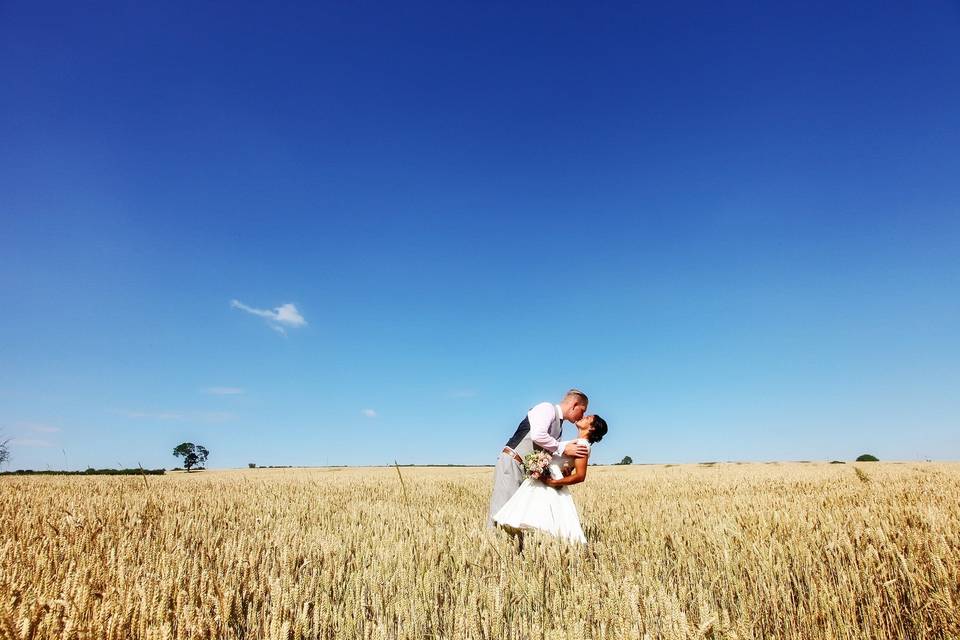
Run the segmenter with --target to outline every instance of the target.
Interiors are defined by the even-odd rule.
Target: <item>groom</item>
[[[503,449],[495,467],[493,490],[487,522],[487,527],[495,527],[493,517],[512,496],[524,481],[522,459],[536,447],[550,453],[564,454],[571,457],[580,458],[588,455],[589,447],[573,442],[559,442],[563,421],[577,422],[582,418],[587,408],[589,398],[579,389],[570,389],[559,405],[545,402],[536,405],[529,411]]]

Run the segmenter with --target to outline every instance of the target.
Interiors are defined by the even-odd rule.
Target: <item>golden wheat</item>
[[[152,477],[147,488],[138,477],[7,477],[0,479],[0,637],[85,639],[298,638],[941,638],[960,637],[960,465],[875,463],[859,465],[780,464],[595,467],[575,494],[590,545],[584,548],[529,535],[521,554],[510,536],[482,528],[491,484],[491,469],[402,469],[408,507],[395,468],[222,471]]]

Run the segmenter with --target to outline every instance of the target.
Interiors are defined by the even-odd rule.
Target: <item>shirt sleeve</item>
[[[553,404],[546,402],[537,405],[530,410],[527,415],[530,425],[530,435],[531,439],[534,443],[550,453],[558,453],[558,449],[560,442],[550,435],[549,429],[556,416],[556,410]]]

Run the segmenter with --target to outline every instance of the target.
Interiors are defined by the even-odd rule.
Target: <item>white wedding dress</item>
[[[496,524],[517,529],[537,529],[572,542],[587,543],[582,529],[578,513],[569,489],[565,486],[557,488],[550,487],[537,480],[527,478],[509,500],[493,517]],[[564,463],[573,462],[567,456],[554,455],[550,464],[551,473],[557,478]],[[589,445],[588,440],[578,438],[577,443]]]

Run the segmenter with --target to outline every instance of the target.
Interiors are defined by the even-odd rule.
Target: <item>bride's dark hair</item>
[[[607,432],[608,430],[608,426],[605,420],[598,415],[594,415],[590,431],[587,437],[588,441],[592,444],[600,441]]]

